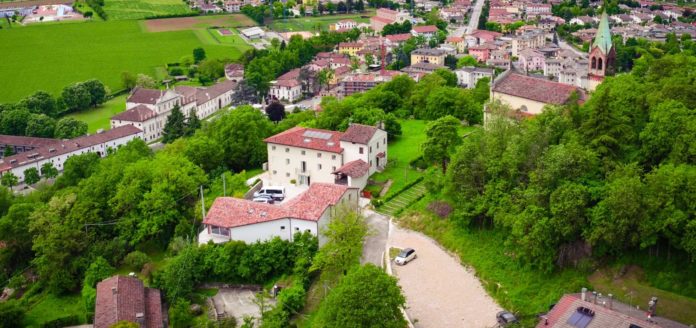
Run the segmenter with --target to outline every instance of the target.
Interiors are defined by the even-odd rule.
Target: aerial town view
[[[233,328],[696,328],[696,0],[0,0],[0,328],[30,327],[39,328]]]

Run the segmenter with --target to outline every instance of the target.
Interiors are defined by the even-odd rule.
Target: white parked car
[[[273,198],[274,200],[278,201],[282,201],[285,197],[285,187],[281,186],[268,186],[270,187],[265,187],[254,193],[254,198],[256,198],[262,196],[269,196]]]
[[[269,195],[259,195],[258,197],[254,197],[253,200],[253,202],[265,203],[270,204],[274,204],[275,202],[275,200]]]
[[[405,249],[404,249],[397,255],[395,259],[395,263],[398,265],[404,265],[413,260],[417,257],[415,250],[411,248],[407,248]]]

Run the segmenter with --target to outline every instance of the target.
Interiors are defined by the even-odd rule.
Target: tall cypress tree
[[[185,135],[187,136],[191,136],[196,133],[194,132],[198,129],[201,128],[202,124],[200,119],[198,117],[194,108],[193,108],[191,109],[190,109],[187,121]]]
[[[180,106],[175,106],[168,117],[166,124],[163,131],[163,136],[162,143],[170,143],[179,138],[185,135],[186,129],[185,118],[179,107]]]

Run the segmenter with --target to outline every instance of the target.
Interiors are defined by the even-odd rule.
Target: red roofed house
[[[318,232],[323,231],[330,221],[336,214],[340,206],[345,206],[352,210],[358,207],[359,189],[342,185],[327,183],[313,183],[307,190],[296,197],[280,205],[261,203],[248,200],[229,197],[218,197],[214,202],[203,221],[205,228],[199,235],[199,243],[206,243],[211,240],[216,243],[222,243],[232,240],[250,243],[272,239],[276,237],[286,240],[292,240],[294,234],[300,232],[309,232],[319,237],[319,245],[325,244],[325,237]]]
[[[429,39],[436,36],[438,31],[438,28],[434,25],[426,25],[424,26],[416,26],[412,28],[411,33],[415,36],[422,36],[426,38],[427,39]]]
[[[266,139],[268,154],[268,169],[271,183],[280,185],[291,184],[310,185],[317,182],[342,184],[360,189],[364,188],[370,175],[384,167],[387,159],[387,134],[384,130],[370,126],[358,124],[353,124],[344,132],[296,127],[270,137]]]
[[[446,42],[448,44],[455,48],[457,51],[457,53],[465,53],[466,49],[466,43],[463,37],[449,36],[451,37],[447,37]]]
[[[372,29],[376,32],[381,32],[384,27],[389,24],[398,23],[400,24],[409,19],[409,14],[406,12],[402,12],[396,11],[386,8],[380,8],[376,10],[376,15],[370,18],[370,24]]]
[[[282,75],[275,81],[273,81],[268,94],[279,100],[287,101],[292,103],[302,98],[302,84],[299,78],[300,69],[298,68],[290,71]]]
[[[167,310],[163,306],[160,293],[158,289],[144,287],[142,281],[135,277],[129,277],[116,275],[99,282],[96,289],[96,299],[94,323],[94,328],[108,328],[120,321],[127,321],[139,324],[143,328],[154,328],[167,327],[168,323]]]
[[[401,33],[403,34],[398,34],[388,35],[384,38],[386,38],[385,44],[390,48],[394,48],[402,44],[406,41],[413,37],[413,35],[409,33]]]
[[[551,81],[544,79],[531,77],[507,71],[493,83],[491,91],[491,99],[498,100],[510,106],[515,110],[519,110],[522,114],[534,115],[541,114],[545,105],[561,105],[566,103],[570,100],[572,93],[577,92],[580,99],[584,99],[584,92],[579,88],[574,86]]]

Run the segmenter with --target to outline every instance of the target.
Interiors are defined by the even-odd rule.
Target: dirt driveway
[[[392,265],[393,270],[399,281],[407,300],[407,312],[415,327],[420,328],[460,327],[473,328],[496,327],[495,314],[503,309],[486,293],[479,280],[453,257],[431,239],[419,233],[399,228],[391,224],[388,243],[392,247],[404,248],[408,247],[415,248],[418,258],[404,266]]]

